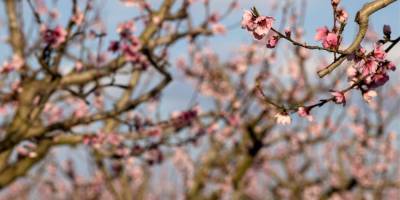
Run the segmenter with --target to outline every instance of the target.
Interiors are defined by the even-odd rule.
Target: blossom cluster
[[[110,42],[110,44],[108,48],[108,50],[114,53],[120,52],[128,62],[137,63],[139,63],[144,69],[148,65],[147,61],[144,55],[140,53],[141,45],[139,38],[137,37],[133,34],[136,29],[135,30],[135,25],[134,21],[130,20],[123,23],[122,23],[118,26],[117,30],[118,34],[119,32],[120,40],[116,41],[116,40]]]
[[[195,108],[180,112],[174,112],[172,115],[172,123],[175,128],[178,129],[187,125],[191,123],[197,117],[199,113],[199,110],[196,106]]]
[[[348,68],[347,72],[351,85],[348,89],[335,91],[331,90],[332,97],[327,99],[323,99],[318,103],[308,106],[298,106],[288,109],[284,106],[273,104],[274,106],[283,111],[274,116],[279,124],[291,124],[290,112],[294,112],[310,121],[313,121],[313,117],[310,113],[314,107],[319,107],[328,102],[333,102],[345,106],[346,102],[346,97],[345,93],[352,89],[359,89],[361,92],[365,101],[370,103],[373,97],[378,96],[374,89],[383,85],[389,80],[388,72],[396,69],[394,63],[386,59],[386,51],[382,48],[386,42],[390,42],[391,28],[387,24],[383,28],[384,38],[376,43],[373,52],[367,53],[365,49],[360,46],[355,52],[347,53],[338,49],[342,41],[342,33],[346,25],[348,14],[343,8],[339,8],[340,0],[332,0],[331,3],[334,14],[334,24],[330,30],[326,25],[317,29],[314,39],[321,42],[323,48],[316,46],[308,46],[305,42],[304,44],[292,40],[291,33],[288,27],[283,34],[273,29],[274,18],[260,15],[255,7],[251,11],[247,10],[243,14],[241,26],[253,34],[255,39],[260,40],[264,38],[264,36],[268,36],[267,48],[271,48],[275,47],[280,38],[284,38],[293,44],[307,49],[319,49],[331,52],[335,52],[335,60],[337,59],[336,55],[338,54],[345,58],[349,61],[353,61],[354,65]],[[270,30],[275,33],[269,34]]]
[[[348,57],[348,59],[355,62],[355,65],[348,69],[348,76],[351,81],[355,81],[361,77],[365,80],[363,82],[368,89],[373,89],[383,85],[389,80],[388,71],[394,71],[396,68],[394,63],[386,59],[386,52],[382,48],[381,44],[377,43],[374,49],[371,53],[367,54],[366,53],[365,49],[361,48],[354,54]]]
[[[381,44],[377,43],[373,51],[367,54],[365,49],[361,47],[357,52],[349,56],[348,55],[348,60],[354,62],[355,64],[347,69],[347,74],[350,82],[355,83],[360,82],[360,87],[359,88],[361,91],[365,100],[369,102],[370,98],[377,95],[373,90],[385,84],[389,79],[388,71],[395,71],[396,67],[394,63],[387,59],[386,58],[386,53]]]
[[[13,71],[17,71],[21,69],[22,68],[24,64],[24,60],[19,56],[18,55],[14,55],[10,61],[4,61],[4,62],[1,69],[0,68],[0,73],[9,73]]]

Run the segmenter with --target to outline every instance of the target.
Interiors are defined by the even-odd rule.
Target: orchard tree
[[[396,0],[359,1],[356,13],[350,13],[343,5],[346,0],[320,0],[332,9],[320,11],[331,15],[333,20],[315,30],[307,29],[306,9],[316,1],[304,0],[263,1],[261,5],[251,6],[251,2],[207,0],[120,0],[111,14],[116,16],[120,9],[128,9],[132,15],[114,25],[103,13],[106,0],[3,0],[0,32],[5,35],[1,48],[3,61],[0,70],[0,179],[0,199],[270,199],[398,199],[400,195],[399,153],[397,135],[399,131],[400,88],[396,70],[399,59],[400,34],[392,30],[399,30],[398,19],[385,21],[375,33],[371,22],[377,13],[384,13],[394,7],[400,8]],[[248,38],[229,41],[228,36],[238,30]],[[219,50],[224,47],[238,47],[227,52]],[[355,34],[348,31],[349,26],[355,28]],[[167,106],[180,108],[172,110]]]

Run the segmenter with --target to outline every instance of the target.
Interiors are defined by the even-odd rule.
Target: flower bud
[[[386,37],[390,39],[391,31],[391,27],[388,25],[384,25],[383,28],[383,32]]]
[[[290,28],[286,28],[285,31],[285,36],[289,38],[291,37],[291,32]]]
[[[337,6],[340,2],[340,0],[331,0],[331,4],[334,6]]]

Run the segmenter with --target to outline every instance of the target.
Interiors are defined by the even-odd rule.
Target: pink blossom
[[[229,116],[228,115],[227,121],[228,119],[228,123],[232,126],[238,126],[240,124],[240,120],[241,120],[239,115],[237,114]]]
[[[160,136],[162,132],[162,130],[158,127],[151,129],[146,132],[145,134],[151,136]]]
[[[378,64],[375,60],[371,59],[367,59],[369,60],[365,61],[361,67],[362,75],[365,76],[370,75],[376,72]]]
[[[273,24],[274,20],[272,17],[262,16],[258,16],[255,21],[256,27],[253,32],[253,36],[254,35],[256,39],[261,39],[268,33],[271,28]]]
[[[253,31],[255,29],[255,25],[254,20],[255,18],[252,12],[248,10],[246,10],[243,15],[241,23],[242,28],[247,28],[248,31]]]
[[[386,67],[388,69],[394,71],[396,70],[396,67],[394,63],[392,62],[387,62]]]
[[[120,24],[119,25],[117,29],[117,31],[120,35],[122,38],[126,38],[130,37],[135,30],[135,26],[134,22],[130,20],[130,21],[125,22]]]
[[[378,60],[383,60],[385,58],[386,54],[386,53],[383,49],[382,51],[381,45],[376,45],[373,52],[374,53],[373,56],[375,58]]]
[[[37,13],[42,15],[45,14],[48,10],[48,9],[45,2],[43,1],[45,0],[35,0],[35,4],[37,5],[36,11],[39,12]]]
[[[161,16],[153,16],[152,18],[152,22],[155,24],[159,25],[162,21],[163,20],[159,17]]]
[[[324,41],[323,42],[323,46],[326,48],[336,48],[338,45],[339,44],[338,35],[334,33],[328,33]]]
[[[224,25],[219,23],[216,23],[211,26],[212,30],[213,33],[216,34],[225,34],[227,30],[226,29]]]
[[[199,112],[199,108],[197,107],[184,111],[177,111],[172,113],[172,118],[174,127],[179,128],[180,128],[191,123],[194,119],[198,117]]]
[[[121,33],[126,32],[121,35],[121,37],[124,37],[124,40],[120,41],[111,41],[110,46],[109,44],[108,50],[114,52],[121,51],[127,61],[132,62],[141,62],[144,64],[146,63],[146,59],[144,57],[139,51],[141,47],[140,41],[136,36],[132,35],[128,36],[124,34],[128,34],[128,31],[123,31],[121,28]]]
[[[75,63],[75,70],[79,72],[82,71],[84,66],[83,66],[82,62],[78,61]]]
[[[389,76],[386,73],[382,72],[381,73],[377,73],[375,74],[371,77],[371,81],[369,85],[368,84],[369,88],[374,88],[379,87],[383,85],[389,80]]]
[[[87,105],[84,101],[80,100],[73,102],[74,110],[74,114],[73,112],[74,117],[80,118],[86,116],[88,114],[89,110],[88,106]]]
[[[135,6],[139,5],[142,1],[140,0],[120,0],[123,5],[126,6]]]
[[[209,22],[212,23],[218,23],[219,19],[220,21],[220,17],[219,13],[212,13],[210,17],[209,18]]]
[[[10,62],[6,61],[3,64],[2,68],[0,69],[0,73],[7,73],[16,70],[18,71],[19,70],[23,67],[24,63],[24,61],[20,56],[16,55],[14,55],[11,60]]]
[[[48,122],[49,123],[51,124],[58,121],[62,118],[63,114],[63,109],[59,106],[55,104],[51,103],[46,103],[43,111]]]
[[[328,28],[325,25],[324,27],[318,28],[316,32],[316,35],[314,36],[315,40],[320,41],[326,40],[325,39],[327,36],[329,32]]]
[[[246,10],[243,15],[241,24],[242,28],[246,28],[248,31],[252,32],[254,37],[258,40],[262,39],[269,31],[272,27],[274,20],[274,18],[266,16],[260,16],[256,17],[251,11]]]
[[[344,23],[347,21],[348,17],[348,13],[342,8],[341,8],[337,10],[336,13],[336,18],[337,18],[339,22]]]
[[[108,133],[107,133],[102,132],[100,133],[105,135],[105,142],[114,146],[118,146],[122,143],[122,139],[121,135],[118,135],[118,134],[114,132]]]
[[[60,26],[56,26],[56,28],[52,29],[46,27],[42,28],[41,33],[42,38],[44,42],[54,48],[56,48],[61,44],[64,42],[65,42],[67,33],[66,33],[65,29]]]
[[[353,67],[348,67],[346,72],[348,77],[351,77],[349,78],[354,77],[357,75],[357,70]]]
[[[121,48],[126,60],[129,61],[133,62],[137,62],[140,58],[141,55],[139,54],[138,49],[131,45],[122,45],[122,47]]]
[[[84,19],[84,15],[77,7],[77,9],[76,13],[72,16],[72,20],[75,24],[79,26],[80,25],[83,23]]]
[[[315,119],[312,117],[314,116],[310,115],[310,109],[305,107],[300,107],[299,106],[298,111],[299,116],[303,117],[307,119],[311,122]]]
[[[283,31],[285,32],[285,36],[289,38],[291,37],[291,29],[289,28],[287,28]]]
[[[0,116],[4,117],[7,113],[8,111],[7,110],[7,106],[6,105],[2,105],[1,107],[0,105]]]
[[[59,11],[56,9],[52,9],[54,10],[50,10],[49,13],[50,18],[52,18],[54,20],[58,19],[60,15]]]
[[[268,40],[267,45],[268,48],[275,48],[278,42],[279,38],[279,36],[275,35],[273,36]]]
[[[337,6],[340,2],[340,0],[331,0],[331,4],[335,6]]]
[[[217,130],[218,132],[219,127],[218,123],[213,123],[207,127],[206,131],[208,134],[212,134],[216,132]]]
[[[28,142],[30,143],[26,143],[17,147],[16,150],[18,154],[19,157],[26,157],[33,158],[37,157],[37,153],[35,151],[37,147],[38,146],[34,143]]]
[[[363,98],[367,103],[371,103],[372,99],[377,96],[377,92],[373,90],[370,90],[368,91],[363,94]]]
[[[119,50],[120,46],[120,42],[118,41],[111,41],[109,45],[108,50],[114,53]]]
[[[176,59],[176,66],[181,69],[184,70],[186,69],[188,65],[187,64],[185,60],[185,58],[181,57],[180,57]]]
[[[343,92],[338,92],[334,91],[330,93],[332,94],[334,98],[333,101],[337,104],[341,104],[345,105],[346,104],[346,100],[345,96]]]
[[[314,36],[315,40],[323,42],[322,43],[324,48],[336,48],[339,44],[339,37],[336,33],[330,32],[326,26],[320,28],[319,29],[318,27],[316,35]]]
[[[287,125],[291,124],[291,119],[289,115],[285,113],[278,113],[273,117],[275,117],[278,124]]]
[[[233,58],[230,64],[230,66],[234,72],[241,74],[247,71],[248,67],[245,59],[241,57],[237,57]]]

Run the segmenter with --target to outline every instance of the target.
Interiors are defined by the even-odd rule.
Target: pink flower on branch
[[[327,36],[329,32],[328,28],[325,25],[324,27],[318,28],[316,31],[316,36],[315,34],[314,39],[318,41],[322,41],[325,40],[325,39]]]
[[[147,68],[148,62],[146,58],[140,51],[141,47],[142,47],[139,38],[132,34],[135,30],[135,25],[133,21],[128,21],[123,23],[122,23],[118,26],[117,31],[118,32],[120,36],[120,40],[118,41],[111,41],[109,45],[108,50],[114,53],[118,52],[120,51],[124,56],[127,61],[140,64],[143,69]]]
[[[396,69],[396,67],[394,63],[389,61],[385,64],[386,69],[393,71],[397,70]]]
[[[54,29],[50,29],[50,28],[44,26],[41,30],[41,35],[44,42],[48,45],[54,48],[56,48],[64,42],[65,42],[67,34],[67,33],[64,28],[60,26],[56,26]]]
[[[312,122],[314,119],[312,115],[310,115],[310,109],[307,107],[299,107],[298,109],[298,113],[300,117],[304,117],[305,118],[309,121]]]
[[[24,65],[24,61],[20,56],[16,55],[14,55],[11,60],[10,62],[6,61],[3,64],[2,68],[0,69],[0,73],[6,73],[11,72],[15,70],[16,71],[20,70],[23,66]]]
[[[334,6],[337,6],[340,2],[340,0],[331,0],[331,4]]]
[[[361,66],[361,72],[363,76],[371,75],[375,73],[378,67],[378,63],[373,59],[369,59],[365,61],[364,61]]]
[[[337,20],[341,23],[345,23],[347,21],[348,17],[348,13],[342,8],[338,9],[336,12],[336,16]]]
[[[256,18],[255,21],[254,21],[256,25],[254,31],[253,29],[253,34],[255,38],[259,40],[263,38],[269,31],[272,27],[274,20],[272,17],[262,16],[260,16]]]
[[[243,15],[241,23],[242,28],[246,28],[249,31],[253,31],[255,28],[255,22],[254,24],[255,17],[251,11],[247,10],[246,10]]]
[[[275,35],[271,37],[268,41],[266,46],[269,48],[275,48],[279,40],[279,36]]]
[[[77,9],[76,13],[72,16],[72,20],[75,24],[79,26],[80,25],[83,23],[84,19],[84,13],[82,12],[77,8]]]
[[[286,28],[284,31],[286,37],[290,38],[291,36],[291,29],[290,28]]]
[[[380,71],[382,72],[376,73],[366,79],[367,84],[368,88],[375,88],[379,87],[383,85],[389,80],[389,76],[385,73],[387,72]]]
[[[336,48],[338,47],[340,42],[339,37],[336,33],[332,32],[331,33],[325,25],[324,27],[318,28],[317,31],[316,35],[314,36],[315,40],[320,41],[321,41],[324,48]]]
[[[343,107],[346,103],[346,99],[344,93],[339,91],[337,92],[338,91],[334,91],[330,93],[332,94],[334,99],[332,100],[337,104],[343,104]]]
[[[381,45],[376,45],[373,52],[373,57],[378,60],[382,60],[386,57],[386,53],[383,49],[382,51]]]
[[[33,158],[37,157],[37,153],[35,151],[37,147],[37,145],[33,143],[28,143],[21,145],[17,147],[16,148],[17,155],[18,159],[20,159],[26,157]]]
[[[223,24],[217,23],[213,23],[211,27],[213,33],[215,34],[219,34],[221,35],[226,33],[227,32],[226,28]]]
[[[128,21],[123,23],[122,23],[118,26],[117,31],[120,34],[121,38],[127,38],[131,36],[135,30],[135,25],[133,21]]]
[[[246,10],[243,15],[241,24],[242,28],[246,28],[248,31],[252,32],[255,39],[260,40],[266,35],[267,35],[273,25],[274,19],[273,17],[265,16],[259,16],[258,13],[254,13],[257,11],[252,11]]]
[[[326,48],[336,48],[339,44],[339,38],[338,40],[339,36],[335,33],[328,33],[328,34],[323,42],[323,46]]]

